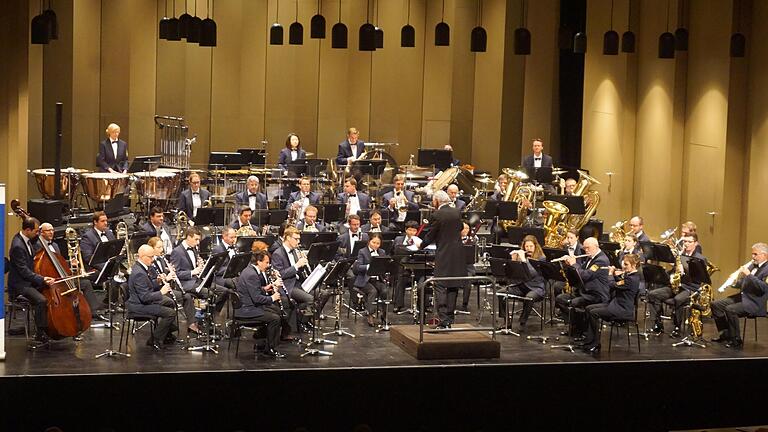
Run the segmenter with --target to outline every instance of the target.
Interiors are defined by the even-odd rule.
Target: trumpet
[[[748,269],[754,265],[754,261],[750,260],[731,274],[729,276],[723,284],[718,288],[718,292],[724,292],[726,288],[733,286],[738,282],[742,275],[742,268],[746,267]]]
[[[310,276],[311,272],[309,268],[309,264],[306,265],[297,270],[297,275],[301,277],[302,279],[306,279]],[[307,257],[304,251],[297,248],[296,250],[299,257],[300,258],[304,258],[306,259]]]

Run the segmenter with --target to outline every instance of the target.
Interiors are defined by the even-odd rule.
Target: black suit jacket
[[[149,271],[144,269],[142,263],[136,262],[133,266],[128,281],[128,289],[129,295],[126,304],[129,310],[136,312],[140,312],[143,305],[159,304],[163,297],[159,290],[154,278],[150,276]]]
[[[360,288],[365,287],[371,277],[367,273],[367,266],[372,262],[372,256],[368,246],[361,248],[358,253],[357,258],[353,266],[353,272],[356,276],[354,282],[354,286]],[[379,257],[387,256],[385,250],[380,248],[377,251]]]
[[[224,281],[223,277],[229,264],[231,258],[231,254],[228,254],[222,262],[215,274],[215,278],[214,282],[219,285],[224,285]],[[215,255],[226,251],[225,246],[230,247],[223,242],[219,243],[212,247],[211,254]],[[236,248],[236,244],[232,246]]]
[[[100,172],[107,172],[109,168],[122,173],[128,169],[128,163],[127,142],[118,139],[118,151],[117,158],[115,158],[110,139],[106,138],[100,142],[99,149],[97,156],[97,167]]]
[[[158,237],[160,236],[157,229],[151,222],[148,221],[142,225],[142,231]],[[171,234],[170,227],[166,224],[164,222],[160,229],[168,235],[172,242],[174,240]]]
[[[361,211],[366,211],[370,209],[371,205],[371,201],[370,196],[362,192],[358,191],[356,193],[360,207]],[[337,200],[339,204],[346,204],[348,199],[348,194],[345,192],[337,195]]]
[[[421,249],[431,244],[436,244],[435,267],[434,276],[439,277],[448,277],[467,276],[467,270],[461,240],[461,231],[463,227],[461,219],[461,213],[456,208],[444,205],[433,214],[429,222],[426,234],[421,245]],[[451,287],[462,286],[466,283],[458,282],[444,282],[439,285]]]
[[[643,231],[642,231],[639,236],[637,236],[638,243],[639,242],[649,242],[651,241],[647,234]]]
[[[610,261],[602,250],[593,258],[585,257],[585,261],[582,263],[577,262],[575,266],[584,284],[581,292],[589,295],[599,297],[601,303],[607,303],[609,300],[609,294],[611,279],[607,269],[600,268],[610,266]]]
[[[102,242],[100,236],[97,234],[95,229],[92,227],[85,231],[81,237],[80,246],[81,254],[84,262],[83,265],[87,266],[93,255],[98,244]],[[107,239],[111,241],[116,239],[115,236],[110,229],[106,230]],[[104,263],[99,263],[93,267],[100,270],[104,267]]]
[[[292,162],[291,157],[291,150],[284,147],[280,152],[278,162],[279,168],[286,169],[288,165]],[[305,149],[299,148],[297,152],[297,159],[306,159],[306,154]]]
[[[463,210],[466,205],[466,203],[462,200],[457,198],[457,199],[455,202],[455,208],[461,211]]]
[[[523,159],[521,165],[527,170],[533,169],[534,165],[534,157],[532,153]],[[553,167],[553,161],[552,157],[546,154],[542,153],[541,167]]]
[[[337,165],[347,165],[347,158],[352,156],[352,149],[348,139],[339,144],[338,149],[336,160]],[[356,143],[356,158],[360,157],[364,151],[365,146],[363,141],[358,139]]]
[[[280,272],[284,287],[289,296],[293,289],[297,287],[301,289],[299,281],[297,277],[297,272],[295,267],[291,265],[287,252],[282,245],[272,252],[271,261],[273,267]]]
[[[766,316],[766,303],[768,300],[768,262],[765,262],[758,270],[755,275],[744,276],[736,285],[741,288],[742,303],[746,312],[751,315],[762,316]]]
[[[183,291],[189,291],[197,287],[199,282],[197,277],[192,275],[191,273],[197,265],[197,263],[191,261],[186,249],[183,243],[181,243],[172,250],[169,261],[174,267],[177,276],[182,285]],[[195,247],[195,253],[196,261],[199,256],[197,249]]]
[[[243,206],[250,206],[250,195],[248,190],[240,192],[235,195],[235,201],[239,209]],[[258,192],[256,198],[256,208],[251,210],[262,209],[266,209],[268,208],[266,196],[264,193]]]
[[[614,293],[607,307],[613,317],[624,320],[629,320],[634,318],[635,306],[635,299],[639,292],[640,280],[640,273],[637,271],[631,274],[626,274],[621,277],[611,281],[610,288]]]
[[[34,256],[29,253],[25,242],[20,233],[18,233],[13,237],[9,251],[9,267],[8,281],[9,291],[11,295],[15,296],[19,294],[23,288],[32,287],[39,289],[45,286],[44,279],[42,276],[34,272]],[[35,246],[31,242],[32,253],[35,254]]]
[[[301,200],[301,191],[297,191],[290,194],[287,204],[286,209],[290,210],[291,205],[295,202]],[[316,205],[320,203],[321,195],[318,193],[310,191],[308,197],[311,205]]]
[[[271,297],[265,294],[263,290],[264,282],[254,266],[250,263],[241,273],[235,285],[237,293],[239,294],[242,306],[235,310],[235,316],[242,318],[255,318],[264,315],[264,306],[271,305],[273,302]]]
[[[351,243],[351,235],[349,231],[348,231],[339,237],[340,246],[339,244],[340,255],[346,258],[350,257],[353,251],[354,247]],[[359,237],[355,242],[355,244],[362,242],[367,243],[369,239],[368,235],[360,230],[358,230]]]
[[[182,192],[178,202],[178,211],[184,211],[188,218],[192,219],[194,214],[193,209],[193,201],[191,189],[187,188]],[[201,206],[204,201],[209,200],[211,195],[209,191],[200,187]]]

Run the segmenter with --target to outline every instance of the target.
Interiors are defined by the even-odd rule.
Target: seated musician
[[[115,240],[115,236],[108,226],[108,218],[105,212],[101,211],[96,211],[93,215],[92,220],[93,226],[83,232],[80,241],[80,249],[86,271],[96,270],[96,272],[88,278],[93,282],[95,282],[99,272],[104,268],[106,262],[95,264],[89,267],[89,264],[99,243]],[[117,291],[119,287],[114,284],[109,284],[113,300],[118,298]],[[109,299],[109,295],[104,297],[103,302],[105,306]]]
[[[356,242],[368,242],[368,234],[361,231],[361,221],[359,216],[355,214],[352,214],[347,217],[347,224],[349,228],[346,232],[339,237],[339,252],[341,256],[348,258],[352,255]]]
[[[404,235],[397,236],[394,240],[394,251],[395,255],[407,255],[409,252],[418,251],[422,241],[417,235],[419,224],[415,221],[408,221],[405,225]],[[423,271],[419,272],[412,270],[405,270],[401,269],[398,273],[393,298],[394,312],[397,313],[404,309],[405,303],[405,288],[411,281],[412,276],[417,280],[423,276]]]
[[[670,276],[676,271],[681,274],[679,290],[675,293],[672,287],[668,285],[648,291],[648,302],[651,307],[651,312],[650,316],[654,324],[652,331],[658,335],[664,332],[664,329],[661,317],[662,311],[662,302],[669,299],[673,299],[673,321],[674,329],[670,336],[673,337],[680,337],[680,329],[684,319],[683,314],[687,305],[690,304],[690,297],[692,293],[699,290],[700,284],[692,282],[688,274],[687,261],[681,259],[681,266],[676,269],[672,269]],[[683,249],[681,256],[697,258],[703,260],[706,264],[706,258],[701,254],[694,252],[698,241],[698,237],[695,233],[682,238],[683,244]]]
[[[279,271],[285,290],[290,298],[296,301],[300,309],[306,308],[313,300],[313,296],[302,289],[301,284],[303,280],[299,273],[305,271],[309,274],[309,263],[305,256],[299,254],[298,250],[301,238],[299,230],[294,227],[286,227],[284,231],[282,245],[273,251],[271,259],[273,267]]]
[[[40,292],[56,280],[52,277],[44,277],[34,272],[34,262],[35,250],[34,243],[39,233],[39,221],[34,218],[25,218],[22,223],[21,231],[13,237],[9,251],[9,273],[8,277],[9,299],[13,299],[20,295],[24,296],[31,304],[34,309],[34,316],[36,328],[35,341],[44,342],[48,340],[47,331],[47,298]]]
[[[297,211],[298,218],[302,218],[304,210],[310,205],[318,205],[322,196],[318,193],[311,191],[311,183],[310,178],[304,177],[299,180],[299,190],[290,194],[287,203],[286,209],[290,211],[292,207]]]
[[[184,212],[189,219],[196,217],[198,209],[202,207],[205,202],[210,200],[211,195],[209,191],[201,188],[201,176],[197,173],[192,173],[189,177],[189,188],[182,191],[178,203],[178,210]]]
[[[168,255],[172,252],[174,242],[170,234],[170,229],[164,222],[164,212],[162,208],[156,206],[151,209],[149,213],[149,220],[142,226],[142,230],[154,236],[158,237],[162,240],[165,250],[165,254]]]
[[[394,188],[392,191],[385,193],[382,197],[382,209],[389,212],[389,218],[390,223],[399,222],[404,222],[408,210],[418,210],[418,206],[414,201],[414,192],[405,190],[405,175],[399,174],[393,178]]]
[[[466,205],[464,201],[458,198],[460,190],[456,184],[450,184],[446,190],[455,208],[459,210],[463,210]]]
[[[244,204],[239,211],[238,218],[233,221],[229,226],[242,234],[246,234],[248,235],[255,236],[257,232],[257,227],[251,224],[252,211],[250,207]]]
[[[567,251],[569,256],[576,256],[583,255],[584,253],[582,246],[579,242],[579,234],[577,230],[572,229],[567,231],[563,244],[563,248]],[[551,280],[551,284],[554,296],[556,297],[562,292],[565,282],[558,280]],[[559,308],[555,313],[558,318],[562,318]],[[578,258],[577,261],[583,261],[583,258]]]
[[[297,222],[297,229],[302,232],[323,232],[326,230],[325,225],[317,220],[318,209],[315,206],[311,205],[304,210],[304,216],[301,221]]]
[[[752,262],[738,269],[738,277],[733,287],[740,288],[740,292],[713,302],[711,306],[712,312],[718,331],[718,337],[711,340],[715,342],[725,343],[727,347],[737,349],[743,347],[743,341],[740,337],[739,318],[746,316],[766,316],[766,301],[768,301],[768,258],[768,245],[764,243],[755,243],[751,249]]]
[[[344,192],[338,195],[337,199],[339,204],[346,204],[345,215],[357,215],[360,210],[368,210],[371,206],[371,198],[366,194],[357,190],[357,180],[353,176],[344,180]]]
[[[385,226],[382,222],[382,214],[377,210],[371,211],[371,213],[369,222],[362,226],[361,230],[365,233],[386,232],[390,231],[389,227]]]
[[[633,216],[629,221],[629,226],[632,232],[636,237],[639,242],[649,242],[650,238],[644,232],[644,227],[643,218],[639,216]]]
[[[175,283],[176,275],[175,268],[166,260],[163,241],[158,237],[153,237],[149,239],[147,244],[153,248],[154,255],[153,260],[148,272],[151,279],[156,280],[155,288],[159,288],[166,284],[172,289],[167,295],[178,305],[182,307],[187,318],[188,322],[195,316],[195,311],[193,299],[191,294],[182,291],[182,287]]]
[[[619,262],[622,262],[623,257],[630,254],[636,254],[641,263],[645,261],[643,253],[635,235],[630,233],[625,235],[622,247],[618,252],[618,256]]]
[[[387,286],[379,276],[369,276],[367,273],[372,261],[372,257],[381,256],[386,256],[386,252],[380,248],[381,244],[381,235],[376,233],[370,233],[367,247],[362,248],[358,253],[357,260],[354,264],[353,269],[355,276],[354,287],[365,295],[365,305],[367,312],[367,322],[369,326],[375,327],[376,299],[386,299],[388,295],[388,290]],[[382,320],[386,319],[382,314]]]
[[[364,152],[364,142],[359,139],[359,131],[354,127],[350,127],[347,131],[347,139],[339,144],[336,160],[337,165],[344,166],[353,162],[359,158]]]
[[[234,311],[235,317],[239,319],[250,320],[267,325],[267,340],[265,349],[262,354],[270,357],[281,358],[286,356],[277,350],[280,340],[282,321],[279,308],[275,307],[276,303],[281,302],[281,295],[276,286],[269,282],[266,273],[270,263],[270,256],[265,250],[254,253],[251,262],[241,273],[237,280],[236,289],[241,301],[242,306]]]
[[[601,348],[600,339],[600,320],[632,320],[635,315],[635,299],[639,292],[640,276],[638,269],[640,258],[634,254],[627,254],[621,258],[622,270],[617,270],[611,266],[608,273],[615,278],[610,281],[611,299],[607,304],[594,304],[587,307],[587,324],[584,334],[584,343],[583,348],[587,353],[598,354]]]
[[[489,199],[495,201],[502,201],[507,187],[509,183],[509,177],[503,173],[498,176],[496,184],[494,188],[494,192]]]
[[[226,251],[228,254],[226,258],[222,263],[216,272],[214,278],[214,283],[218,285],[231,289],[235,289],[235,278],[224,278],[225,273],[230,260],[238,252],[236,243],[237,241],[237,231],[232,227],[224,227],[221,232],[221,243],[214,245],[211,251],[212,254],[218,254]],[[257,243],[253,241],[252,246]],[[263,242],[257,242],[265,245]]]
[[[170,262],[175,269],[177,278],[181,282],[183,291],[197,298],[207,298],[209,294],[208,290],[204,287],[200,287],[201,282],[199,278],[204,268],[204,262],[199,255],[198,248],[201,238],[201,232],[199,228],[193,226],[187,229],[185,235],[185,239],[177,246],[173,250],[170,256]],[[187,316],[187,322],[188,330],[193,333],[200,333],[196,316],[193,312],[192,316]]]
[[[289,133],[285,141],[285,147],[280,152],[278,160],[278,165],[282,170],[286,170],[289,164],[299,159],[306,159],[306,154],[305,150],[301,148],[300,138],[294,133]]]
[[[253,211],[260,209],[266,210],[268,207],[266,195],[259,191],[259,177],[252,175],[247,178],[247,190],[240,192],[235,195],[235,202],[237,207],[246,206],[248,207]]]
[[[512,261],[524,262],[527,265],[529,274],[533,277],[526,281],[511,281],[513,284],[508,287],[507,293],[517,296],[529,298],[530,301],[523,301],[523,309],[520,315],[519,326],[519,332],[526,332],[526,323],[533,307],[533,303],[541,301],[545,295],[545,286],[546,282],[542,275],[530,264],[529,260],[535,260],[542,261],[546,260],[544,253],[535,236],[528,235],[524,237],[521,245],[523,249],[513,251],[510,255]]]
[[[463,222],[463,227],[461,233],[461,240],[463,245],[474,245],[478,243],[478,236],[471,233],[469,225],[465,222]],[[459,308],[460,311],[467,312],[471,291],[473,284],[468,283],[463,286],[463,293],[462,304]],[[467,276],[476,276],[476,270],[474,264],[467,264]]]
[[[96,312],[99,309],[104,307],[99,301],[93,289],[93,286],[90,280],[86,278],[79,278],[79,287],[88,302],[94,320],[100,320],[104,318]],[[48,249],[58,255],[63,255],[58,244],[53,241],[55,232],[53,226],[49,223],[44,223],[40,225],[39,246]],[[81,264],[76,257],[69,260],[71,265],[79,268]]]
[[[568,257],[565,262],[577,270],[583,282],[583,286],[577,295],[566,293],[562,293],[557,296],[555,302],[563,317],[568,317],[569,308],[572,313],[574,332],[583,331],[582,314],[582,309],[591,304],[604,303],[609,302],[609,290],[610,278],[608,273],[609,259],[599,247],[599,243],[595,237],[588,237],[583,244],[584,253],[590,255],[580,262],[572,256]]]
[[[100,172],[121,173],[126,173],[128,169],[128,159],[127,142],[119,139],[120,127],[114,123],[110,123],[106,130],[107,138],[100,142],[99,149],[97,156],[97,167]]]
[[[151,274],[149,269],[156,254],[150,245],[143,245],[139,247],[137,262],[133,265],[128,281],[128,297],[125,303],[127,310],[135,315],[156,317],[157,321],[152,334],[145,344],[157,350],[163,349],[161,343],[172,343],[176,340],[171,334],[178,329],[176,323],[176,309],[174,301],[166,295],[171,292],[171,287],[165,284],[158,288],[155,278]]]
[[[697,233],[697,226],[694,222],[690,221],[685,221],[681,226],[681,237],[687,236],[693,233]],[[696,252],[703,253],[702,245],[699,243],[696,248]]]
[[[572,178],[569,178],[565,180],[563,194],[567,196],[571,196],[573,195],[576,188],[577,184],[576,180]]]

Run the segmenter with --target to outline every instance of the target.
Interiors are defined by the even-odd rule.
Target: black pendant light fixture
[[[48,4],[48,8],[42,14],[45,20],[49,40],[58,40],[59,31],[57,17],[55,13],[51,7],[51,0],[49,0]]]
[[[531,51],[531,32],[526,28],[527,22],[527,14],[525,0],[521,0],[521,26],[514,31],[514,41],[513,50],[515,55],[530,55]]]
[[[619,47],[619,37],[617,32],[613,28],[613,22],[614,0],[611,0],[611,11],[610,26],[610,30],[604,34],[603,47],[603,55],[618,55]]]
[[[32,18],[30,26],[30,42],[33,44],[49,44],[49,30],[46,19],[43,14],[43,0],[40,0],[40,14]]]
[[[450,28],[448,24],[444,22],[445,0],[442,0],[442,7],[441,22],[436,25],[435,30],[435,46],[449,46],[450,42]]]
[[[295,0],[295,20],[289,27],[289,44],[294,45],[303,45],[303,26],[298,20],[298,0]]]
[[[685,14],[685,0],[680,0],[678,3],[678,27],[675,31],[674,35],[675,39],[675,51],[688,51],[689,32],[683,25],[683,21]]]
[[[339,0],[339,5],[338,22],[332,27],[331,44],[332,48],[341,49],[346,49],[348,46],[348,30],[346,25],[341,22],[342,1]]]
[[[406,25],[401,28],[401,47],[415,47],[415,28],[409,24],[410,12],[410,0],[407,0],[407,14]]]
[[[311,18],[310,27],[310,37],[314,39],[326,39],[326,21],[322,13],[322,0],[318,0],[318,7],[317,14]]]
[[[375,0],[375,11],[376,15],[375,20],[376,24],[375,29],[375,43],[376,49],[382,49],[384,45],[384,33],[383,29],[379,25],[379,0]]]
[[[209,47],[213,47],[217,46],[217,26],[214,20],[212,19],[213,13],[212,9],[213,5],[213,0],[207,0],[208,5],[207,12],[207,18],[201,21],[200,46]]]
[[[160,39],[168,39],[168,31],[169,19],[167,15],[168,0],[165,0],[164,12],[164,16],[159,22],[158,34]]]
[[[487,52],[487,34],[486,30],[482,26],[482,0],[478,0],[478,26],[472,29],[471,33],[470,44],[470,48],[471,52]]]
[[[283,27],[278,23],[279,17],[279,1],[281,0],[276,0],[276,15],[275,22],[271,25],[270,30],[270,45],[283,45]]]
[[[675,38],[673,34],[669,32],[669,0],[667,2],[667,30],[659,36],[658,47],[658,58],[665,59],[673,59],[675,56]]]
[[[184,12],[179,18],[179,36],[182,38],[186,38],[188,37],[190,25],[192,20],[192,16],[188,14],[188,0],[185,0]]]
[[[585,31],[581,31],[574,34],[573,45],[573,52],[577,54],[585,54],[587,50],[587,37]]]
[[[375,26],[369,22],[370,20],[370,0],[367,0],[366,3],[367,7],[366,16],[366,23],[362,24],[359,30],[359,51],[375,51],[376,47],[375,40]]]
[[[194,0],[195,10],[189,26],[187,40],[188,43],[200,43],[201,31],[202,19],[197,16],[197,1],[199,0]]]
[[[628,17],[627,26],[628,30],[622,34],[621,43],[621,51],[625,53],[634,53],[636,49],[636,39],[635,35],[631,30],[631,22],[632,0],[628,0]]]
[[[168,21],[168,29],[167,40],[172,41],[181,41],[180,31],[179,26],[180,28],[180,21],[175,16],[176,11],[175,0],[173,0],[173,16]]]
[[[745,35],[740,32],[741,10],[741,0],[735,0],[734,3],[735,14],[737,18],[736,27],[736,32],[731,35],[730,42],[730,57],[737,58],[741,58],[745,57],[746,51],[746,40]]]

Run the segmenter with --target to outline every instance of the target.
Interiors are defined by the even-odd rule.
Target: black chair
[[[236,313],[242,306],[240,294],[235,291],[230,296],[230,299],[233,310],[232,318],[227,322],[229,339],[227,350],[231,349],[232,340],[236,338],[236,349],[235,356],[237,356],[239,352],[239,348],[241,337],[242,330],[248,330],[253,332],[255,341],[253,342],[257,344],[259,339],[266,339],[266,334],[267,324],[256,322],[251,318],[238,318]]]
[[[132,312],[128,309],[127,302],[129,296],[129,292],[126,284],[120,284],[120,292],[123,302],[126,306],[122,322],[122,326],[120,330],[120,339],[118,347],[118,351],[122,350],[123,339],[125,339],[126,350],[128,347],[128,338],[141,328],[148,323],[150,326],[150,331],[153,336],[157,322],[157,317],[153,316],[139,314]],[[160,345],[164,342],[162,341],[154,341]],[[136,324],[141,322],[141,324],[137,329]]]
[[[638,352],[640,352],[640,336],[638,320],[637,318],[638,302],[640,296],[639,293],[635,296],[634,303],[634,317],[630,320],[619,320],[617,319],[608,321],[607,323],[610,327],[608,352],[610,353],[612,345],[612,338],[614,329],[617,329],[617,336],[618,334],[618,328],[625,327],[627,334],[628,347],[631,347],[631,336],[630,329],[632,325],[634,325],[636,332]]]
[[[32,305],[28,298],[22,295],[18,295],[6,302],[5,309],[9,311],[9,315],[7,321],[7,330],[9,330],[11,323],[16,317],[16,312],[20,310],[24,312],[25,318],[24,324],[25,338],[29,340],[29,331],[31,320],[31,313]]]
[[[742,334],[742,341],[746,341],[746,336],[747,320],[752,319],[754,322],[754,339],[757,343],[758,339],[758,327],[757,322],[758,318],[762,318],[766,316],[763,315],[744,315],[744,320]]]

